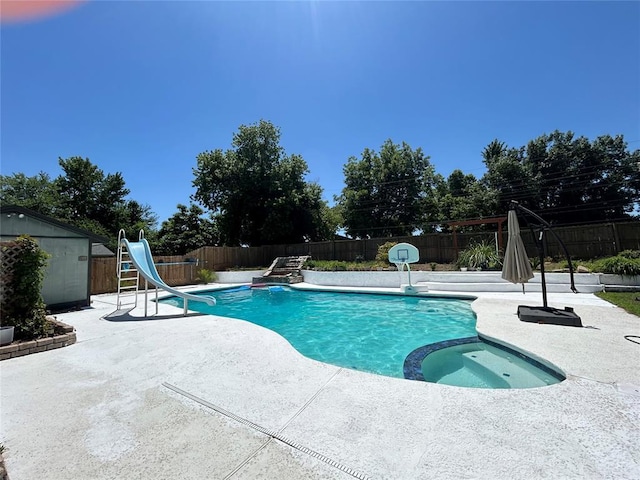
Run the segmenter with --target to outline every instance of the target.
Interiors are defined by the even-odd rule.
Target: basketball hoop
[[[409,286],[411,289],[410,263],[415,263],[419,261],[419,251],[415,246],[407,243],[400,243],[395,245],[389,250],[388,257],[390,262],[395,264],[399,272],[403,272],[405,264],[408,272],[408,280]]]

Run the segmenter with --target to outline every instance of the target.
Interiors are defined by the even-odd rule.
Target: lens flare
[[[0,22],[7,23],[34,20],[44,17],[54,15],[75,7],[85,0],[0,0]]]

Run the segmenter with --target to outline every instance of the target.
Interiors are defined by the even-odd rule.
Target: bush
[[[41,291],[49,255],[40,248],[35,240],[27,235],[22,235],[18,239],[3,246],[2,251],[3,257],[12,251],[15,258],[6,286],[3,285],[2,300],[0,307],[0,312],[3,326],[14,326],[14,338],[30,340],[47,334],[48,324],[44,302],[42,298]]]
[[[594,265],[595,270],[605,273],[613,274],[634,276],[635,275],[640,275],[640,259],[628,258],[618,254],[617,256],[611,257],[596,261]]]
[[[501,259],[493,244],[483,242],[478,243],[471,243],[468,248],[460,252],[456,264],[459,267],[466,267],[474,269],[480,268],[485,270],[490,269],[496,269],[502,266]]]
[[[529,258],[530,264],[531,262],[532,269],[536,270],[540,268],[540,257],[533,257]]]
[[[640,250],[624,250],[619,253],[618,256],[629,259],[640,259]]]
[[[397,242],[387,242],[378,246],[377,254],[375,260],[384,264],[390,264],[388,255],[391,248],[397,244]]]
[[[200,269],[197,273],[197,278],[200,284],[201,283],[206,284],[214,282],[217,280],[217,275],[215,271],[213,271],[205,269]]]
[[[349,262],[333,260],[330,261],[326,260],[308,260],[304,265],[304,269],[313,269],[317,271],[367,271],[371,269],[374,264],[373,262]]]

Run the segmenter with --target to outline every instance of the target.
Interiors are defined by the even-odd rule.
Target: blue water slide
[[[216,301],[214,297],[201,296],[185,293],[171,287],[165,283],[159,275],[152,257],[149,245],[146,239],[142,238],[137,242],[130,242],[126,239],[121,240],[128,250],[131,261],[142,277],[151,284],[174,295],[183,299],[185,303],[185,313],[187,309],[187,303],[189,300],[203,302],[209,305],[215,305]]]

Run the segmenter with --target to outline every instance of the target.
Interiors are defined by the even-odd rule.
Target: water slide
[[[159,275],[154,263],[151,253],[149,245],[146,239],[142,238],[137,242],[129,242],[126,238],[122,238],[121,241],[127,249],[131,260],[133,264],[143,278],[156,287],[166,291],[184,300],[184,311],[186,316],[188,300],[204,302],[210,305],[215,305],[216,301],[213,297],[201,296],[185,293],[171,287],[164,282]]]

